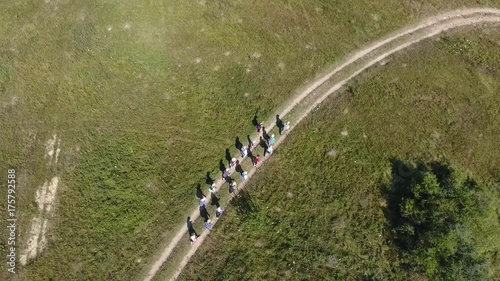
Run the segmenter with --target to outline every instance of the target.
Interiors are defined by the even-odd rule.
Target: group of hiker
[[[232,156],[229,149],[226,149],[226,158],[230,168],[226,168],[224,161],[221,159],[219,164],[219,168],[222,174],[222,178],[229,184],[229,193],[234,194],[237,188],[236,182],[231,176],[231,170],[234,166],[235,171],[239,173],[242,181],[245,181],[248,177],[248,173],[243,170],[239,160]],[[264,125],[257,120],[256,114],[252,122],[258,133],[262,133],[259,139],[259,144],[264,150],[263,156],[267,157],[273,153],[273,146],[276,141],[275,135],[271,134],[269,135]],[[256,147],[249,135],[247,135],[248,145],[246,146],[242,144],[238,137],[236,137],[235,146],[241,154],[241,158],[242,160],[248,157],[252,162],[253,166],[257,166],[260,161],[260,154],[254,155],[252,151]],[[196,195],[199,199],[200,216],[204,219],[204,227],[209,230],[212,229],[212,223],[210,219],[210,216],[206,208],[207,200],[201,189],[199,184],[198,186]],[[211,177],[210,172],[207,172],[206,178],[206,182],[209,186],[209,190],[211,198],[211,204],[215,206],[216,217],[218,218],[224,210],[219,204],[219,200],[215,193],[216,191],[216,187],[215,180]],[[289,122],[282,122],[279,115],[276,115],[276,124],[280,135],[290,128]],[[191,244],[197,240],[198,235],[195,231],[189,216],[187,219],[187,225]]]

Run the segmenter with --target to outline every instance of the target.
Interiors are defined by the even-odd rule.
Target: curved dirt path
[[[462,26],[486,23],[500,23],[500,10],[489,8],[472,8],[468,9],[456,10],[425,19],[382,40],[378,41],[347,57],[345,61],[301,90],[290,102],[286,103],[280,114],[281,119],[298,107],[301,114],[295,120],[291,120],[290,131],[325,99],[343,86],[350,80],[371,66],[382,61],[389,56],[416,43],[450,29]],[[163,250],[161,255],[154,263],[144,281],[150,281],[155,275],[181,240],[187,243],[185,237],[187,230],[186,226],[182,225],[167,247]],[[207,236],[210,231],[204,231],[177,266],[171,280],[175,280]],[[268,130],[274,129],[274,117],[266,122]],[[199,217],[198,209],[195,209],[190,216],[193,221]],[[282,143],[286,135],[277,138],[274,148]],[[224,184],[224,180],[219,180],[215,183],[218,189]],[[256,167],[247,172],[250,179],[255,172]],[[309,101],[304,100],[309,96],[313,96],[315,100]],[[331,80],[343,75],[334,84]],[[248,180],[239,185],[243,188]],[[304,110],[300,110],[300,106],[306,106]],[[253,143],[259,143],[257,138]],[[346,69],[353,66],[356,68]],[[218,221],[214,219],[213,224]],[[399,42],[403,37],[404,41]],[[368,60],[363,63],[363,59]]]

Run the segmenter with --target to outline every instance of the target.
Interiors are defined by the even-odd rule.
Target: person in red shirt
[[[256,155],[258,156],[254,156],[253,161],[252,161],[254,166],[258,166],[257,165],[259,162],[260,161],[259,158],[260,155]]]

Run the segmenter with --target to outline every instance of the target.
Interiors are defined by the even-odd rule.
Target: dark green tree
[[[483,204],[489,204],[481,195],[482,187],[464,173],[457,172],[446,166],[438,163],[411,165],[397,161],[393,161],[393,179],[389,189],[389,198],[388,213],[390,220],[391,233],[393,240],[401,252],[402,261],[409,271],[425,275],[431,280],[488,280],[488,264],[486,259],[478,252],[471,226],[483,213],[486,209]]]

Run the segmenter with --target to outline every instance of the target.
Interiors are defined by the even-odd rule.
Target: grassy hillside
[[[247,185],[248,195],[234,202],[184,271],[179,280],[427,280],[412,255],[404,255],[395,242],[388,213],[392,204],[386,188],[397,175],[408,176],[408,171],[394,164],[397,159],[413,162],[440,162],[462,172],[462,179],[469,176],[484,187],[474,193],[481,201],[482,214],[469,221],[467,229],[458,228],[449,234],[429,238],[444,244],[451,251],[456,243],[455,232],[474,242],[474,252],[487,260],[486,273],[492,281],[500,278],[500,261],[497,256],[500,250],[498,210],[500,199],[500,152],[498,142],[500,135],[500,98],[497,93],[500,89],[500,32],[493,28],[485,31],[474,29],[445,35],[436,40],[429,40],[404,53],[394,56],[386,65],[373,68],[352,83],[337,98],[331,98],[293,131],[285,142]],[[447,204],[453,204],[451,199],[446,199]],[[455,269],[462,266],[455,262]],[[450,212],[443,217],[452,217]]]
[[[15,277],[22,280],[130,280],[150,262],[159,246],[182,221],[194,200],[193,187],[202,180],[206,171],[214,169],[225,148],[233,145],[235,135],[243,136],[251,131],[251,118],[256,111],[264,119],[306,80],[351,51],[410,22],[438,11],[470,5],[500,6],[498,1],[347,1],[121,1],[17,0],[0,2],[0,129],[0,171],[16,167],[18,179],[19,251],[26,247],[31,221],[38,213],[35,195],[38,188],[55,176],[60,178],[55,208],[49,220],[46,249]],[[60,142],[59,160],[48,165],[46,143],[55,135]],[[6,254],[6,240],[1,239],[0,255]],[[0,280],[7,273],[2,262]],[[9,234],[3,228],[2,238]],[[0,205],[5,210],[5,199]]]

